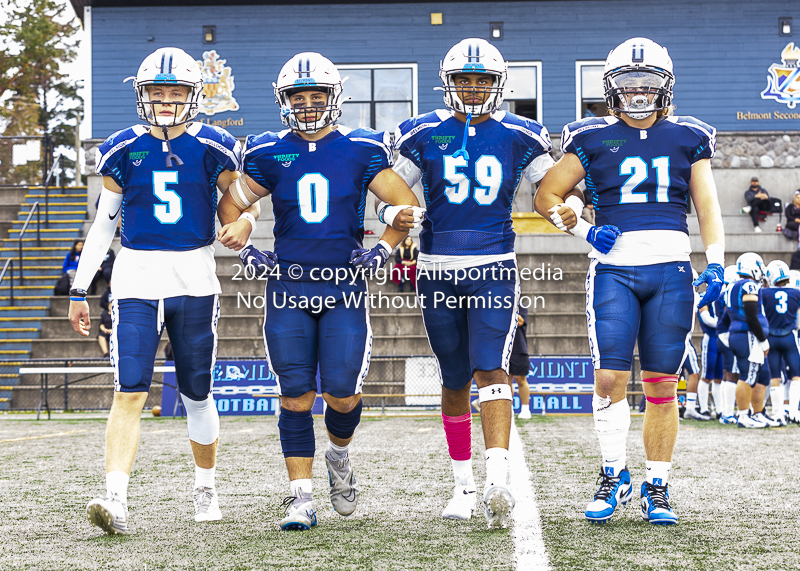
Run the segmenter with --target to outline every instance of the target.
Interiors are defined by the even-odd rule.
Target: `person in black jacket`
[[[115,253],[110,247],[103,260],[90,285],[89,292],[90,296],[96,293],[97,284],[101,278],[105,280],[109,287],[115,259]]]
[[[786,223],[783,228],[782,233],[789,239],[797,241],[800,234],[800,189],[795,191],[792,203],[787,204],[785,209]]]
[[[759,225],[759,214],[761,211],[766,212],[771,212],[771,203],[770,198],[766,190],[760,187],[758,177],[751,177],[751,185],[744,193],[747,204],[741,211],[749,214],[753,223],[755,232],[761,232]]]

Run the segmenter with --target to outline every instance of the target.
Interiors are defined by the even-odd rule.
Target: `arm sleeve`
[[[537,183],[544,177],[547,172],[555,163],[552,157],[549,153],[543,153],[535,158],[524,170],[523,174],[526,179],[532,183]]]
[[[101,193],[95,220],[87,236],[73,284],[74,289],[88,289],[113,240],[121,209],[123,195],[104,188]]]
[[[401,155],[392,168],[406,183],[411,188],[422,179],[422,173],[421,171],[414,162],[402,155]]]
[[[767,339],[760,322],[758,319],[758,301],[745,301],[743,304],[746,322],[751,332],[755,335],[759,342],[762,342]]]
[[[712,328],[716,328],[717,324],[717,318],[710,315],[710,311],[700,311],[699,313],[700,318],[707,326]]]

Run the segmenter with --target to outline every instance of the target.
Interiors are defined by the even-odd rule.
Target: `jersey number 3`
[[[475,201],[481,205],[490,205],[497,199],[503,180],[502,164],[494,155],[482,155],[475,162],[475,174],[476,184],[473,188]],[[444,161],[444,178],[454,186],[445,186],[445,194],[450,203],[461,204],[466,200],[470,193],[471,180],[457,169],[468,166],[467,158],[448,155],[443,157]]]
[[[620,204],[645,203],[649,201],[647,191],[635,191],[637,187],[648,179],[648,165],[641,157],[637,156],[628,157],[620,164],[619,171],[620,176],[629,176],[620,189]],[[669,169],[669,156],[663,156],[652,159],[652,166],[656,173],[657,190],[656,195],[656,202],[669,202],[669,188],[670,184]]]
[[[176,224],[182,217],[182,201],[180,196],[175,191],[167,189],[167,184],[178,184],[178,171],[153,171],[153,192],[155,196],[163,204],[155,204],[153,209],[155,218],[162,224]]]

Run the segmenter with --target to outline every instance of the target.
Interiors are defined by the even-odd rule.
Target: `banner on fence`
[[[592,414],[592,397],[594,381],[594,371],[591,357],[530,357],[530,365],[527,378],[531,393],[530,406],[532,413]],[[520,412],[520,403],[519,396],[515,396],[513,404],[515,413]],[[517,395],[516,383],[514,383],[515,395]],[[551,394],[553,393],[569,393],[567,394]]]
[[[277,381],[264,360],[250,360],[222,361],[218,360],[214,366],[213,377],[213,394],[219,415],[276,415],[279,405]],[[175,407],[175,387],[177,383],[175,373],[164,373],[162,396],[162,415],[171,416]],[[323,414],[322,399],[318,397],[312,410],[313,414]],[[319,373],[317,373],[317,390],[319,394]],[[172,361],[164,364],[172,366]]]

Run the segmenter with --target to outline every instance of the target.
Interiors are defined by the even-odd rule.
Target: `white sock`
[[[461,461],[451,459],[451,462],[456,486],[458,485],[475,487],[472,465],[472,459]]]
[[[335,444],[331,441],[329,441],[328,450],[328,454],[331,459],[343,459],[347,457],[350,443],[344,446],[339,446]]]
[[[791,418],[797,418],[800,413],[798,413],[798,407],[800,407],[800,380],[792,380],[789,389],[789,414]]]
[[[686,410],[695,410],[697,405],[697,392],[686,392]]]
[[[196,465],[195,468],[195,488],[204,487],[211,488],[215,488],[215,466],[207,470]]]
[[[745,409],[747,410],[737,410],[736,413],[737,418],[740,417],[749,415],[749,409]]]
[[[123,503],[127,503],[127,490],[129,482],[129,475],[121,471],[114,471],[106,473],[107,490],[109,494],[117,494],[121,499]]]
[[[728,416],[734,416],[734,409],[736,402],[736,393],[737,383],[723,381],[722,386],[723,397],[725,405],[723,415]]]
[[[720,398],[721,400],[721,393],[720,389],[722,384],[715,382],[711,384],[711,389],[714,406],[716,411],[721,413],[722,409],[721,403]]]
[[[646,481],[653,485],[667,485],[669,478],[671,467],[671,462],[655,461],[646,460]]]
[[[508,450],[497,447],[495,448],[486,449],[486,478],[485,491],[494,486],[507,486],[508,464]]]
[[[603,462],[603,472],[615,478],[626,467],[626,449],[627,437],[630,426],[630,408],[626,399],[610,405],[610,398],[602,398],[595,393],[592,399],[594,422],[600,445]]]
[[[710,384],[702,379],[698,382],[698,392],[697,390],[699,409],[700,407],[700,412],[705,413],[709,411],[709,394]]]
[[[777,419],[783,416],[783,387],[779,385],[775,386],[771,386],[769,392],[770,396],[772,417]]]
[[[312,495],[312,479],[297,479],[290,481],[290,491],[293,496],[298,497],[301,492],[306,495]]]

